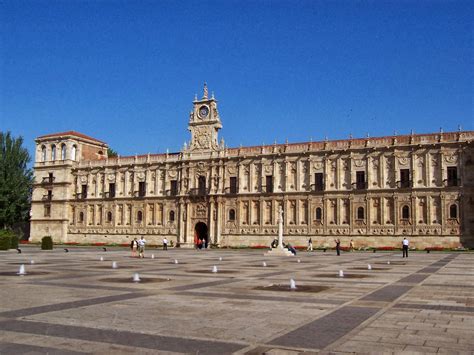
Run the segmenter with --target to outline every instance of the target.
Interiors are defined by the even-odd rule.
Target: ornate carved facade
[[[435,246],[474,246],[474,131],[411,135],[233,148],[228,148],[218,138],[218,130],[222,127],[215,98],[209,98],[206,87],[203,98],[194,100],[188,128],[191,132],[191,141],[178,153],[107,158],[107,144],[76,132],[68,132],[37,137],[37,143],[32,211],[32,239],[38,241],[43,235],[52,235],[55,241],[125,243],[136,236],[145,235],[149,242],[159,244],[165,236],[181,246],[193,246],[197,223],[205,224],[210,242],[221,246],[238,245],[268,245],[277,233],[277,212],[280,205],[284,211],[284,235],[295,245],[304,245],[310,236],[317,245],[331,245],[336,236],[346,243],[352,238],[357,246],[399,246],[402,236],[409,236],[413,245],[420,248]]]

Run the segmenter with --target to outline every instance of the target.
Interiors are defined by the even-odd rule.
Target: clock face
[[[201,118],[205,118],[209,114],[209,110],[207,106],[201,106],[199,109],[199,115]]]

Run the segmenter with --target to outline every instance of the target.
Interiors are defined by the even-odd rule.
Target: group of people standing
[[[147,242],[144,237],[143,235],[138,241],[136,237],[131,242],[130,246],[131,250],[131,256],[133,257],[144,258],[145,256],[145,246]],[[168,241],[166,237],[163,240],[163,250],[167,250],[168,248]]]
[[[144,236],[142,236],[138,241],[137,238],[135,238],[133,239],[130,245],[131,249],[132,257],[135,257],[144,258],[145,249],[146,241],[144,238]],[[138,251],[138,255],[137,253]]]
[[[409,242],[407,238],[405,237],[402,242],[403,258],[408,258],[408,252]],[[340,239],[336,238],[337,239],[334,239],[335,244],[335,248],[337,256],[340,256],[341,244],[341,243]],[[308,241],[307,251],[313,251],[313,245],[312,240],[310,237]],[[349,251],[353,251],[354,249],[354,243],[352,239],[351,238],[349,245]]]

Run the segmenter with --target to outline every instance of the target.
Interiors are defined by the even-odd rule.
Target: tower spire
[[[207,83],[204,83],[204,87],[203,96],[204,99],[208,99],[208,92]]]

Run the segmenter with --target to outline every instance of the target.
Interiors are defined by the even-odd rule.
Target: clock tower
[[[220,149],[218,142],[218,130],[222,128],[222,126],[217,108],[217,101],[212,94],[209,99],[207,84],[204,84],[204,89],[203,96],[199,101],[196,95],[194,102],[193,103],[193,110],[190,114],[188,129],[191,133],[191,141],[189,147],[189,151],[216,151]]]

